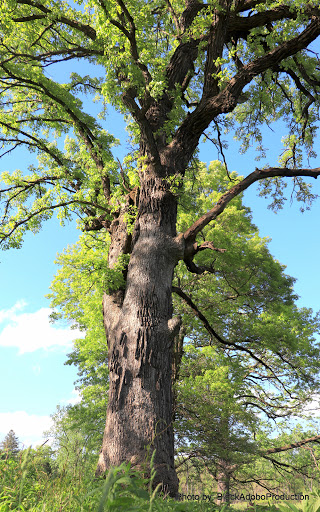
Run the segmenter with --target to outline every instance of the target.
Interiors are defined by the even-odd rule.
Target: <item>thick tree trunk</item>
[[[166,491],[175,496],[178,490],[178,480],[174,467],[174,451],[172,417],[172,348],[173,340],[179,328],[179,319],[172,319],[171,289],[174,267],[183,254],[182,241],[176,237],[176,201],[165,180],[146,173],[140,190],[138,216],[133,237],[133,248],[128,269],[126,287],[123,300],[119,293],[114,295],[105,295],[103,303],[104,311],[104,319],[109,349],[110,386],[106,425],[98,466],[97,473],[101,473],[111,466],[127,461],[138,467],[146,462],[147,446],[150,454],[155,450],[156,484],[161,482]],[[125,243],[123,226],[118,222],[117,228],[118,236],[114,236],[110,251],[109,260],[115,259],[115,255]]]

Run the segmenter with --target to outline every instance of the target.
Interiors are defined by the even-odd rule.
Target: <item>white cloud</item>
[[[39,349],[48,349],[68,348],[72,347],[73,340],[84,336],[80,330],[72,330],[69,328],[58,328],[49,322],[49,316],[52,311],[48,308],[42,308],[33,313],[23,313],[22,311],[27,304],[23,301],[19,301],[11,308],[7,310],[0,310],[0,323],[6,323],[0,334],[0,346],[11,347],[17,347],[19,350],[19,355],[29,352],[33,352]]]
[[[52,426],[52,420],[50,416],[45,416],[29,414],[24,411],[18,411],[11,413],[0,413],[0,441],[4,440],[3,439],[10,430],[13,430],[21,443],[20,447],[25,446],[24,447],[40,445],[44,443],[43,432]]]

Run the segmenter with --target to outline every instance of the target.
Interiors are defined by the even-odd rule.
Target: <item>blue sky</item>
[[[28,234],[21,249],[0,252],[0,387],[1,391],[0,410],[0,441],[10,429],[14,429],[21,442],[27,445],[42,442],[42,432],[50,426],[50,414],[54,413],[57,404],[64,405],[75,402],[78,398],[74,385],[77,369],[64,365],[66,354],[72,349],[72,340],[82,334],[76,331],[72,331],[68,325],[53,325],[49,323],[49,301],[45,298],[56,270],[54,263],[56,255],[68,245],[74,243],[80,235],[73,222],[62,228],[55,218],[46,223],[39,235]],[[318,268],[320,245],[319,229],[320,200],[314,204],[311,211],[300,213],[298,204],[288,202],[283,210],[276,214],[267,209],[268,201],[257,197],[255,186],[244,194],[244,203],[252,209],[254,223],[259,227],[261,236],[271,236],[270,251],[283,264],[287,265],[287,273],[297,278],[296,290],[300,297],[299,305],[320,309],[319,293],[320,279]],[[237,143],[232,142],[227,153],[229,169],[245,175],[253,171],[257,164],[252,151],[239,156]],[[105,127],[122,140],[123,146],[116,149],[116,156],[123,157],[127,148],[125,128],[122,118],[111,110]],[[0,161],[0,172],[16,168],[25,169],[32,160],[24,153],[18,158],[13,154]],[[280,128],[274,133],[266,132],[267,146],[273,149],[268,151],[267,160],[271,165],[276,165],[276,156],[282,134]],[[209,142],[201,146],[200,158],[207,163],[218,158],[216,149]],[[314,180],[314,193],[320,194],[320,184]],[[312,166],[320,166],[320,159],[316,158]]]

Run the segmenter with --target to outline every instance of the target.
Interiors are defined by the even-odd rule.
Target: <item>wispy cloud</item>
[[[60,400],[60,404],[63,405],[74,405],[80,402],[81,400],[81,396],[80,392],[76,389],[73,389],[70,397],[69,398]]]
[[[0,310],[0,324],[7,320],[11,320],[14,319],[17,313],[18,312],[24,309],[27,305],[26,301],[22,299],[22,300],[17,301],[15,305],[12,307],[6,310]]]
[[[311,401],[303,408],[303,412],[306,414],[310,415],[311,417],[318,418],[320,417],[320,394],[314,394]]]
[[[11,308],[7,310],[0,310],[0,330],[1,324],[5,324],[0,333],[0,346],[7,347],[18,347],[20,355],[29,352],[33,352],[40,349],[53,350],[64,348],[71,348],[73,340],[83,337],[83,333],[78,330],[71,330],[69,327],[59,328],[49,322],[49,316],[52,311],[48,308],[42,308],[35,312],[31,313],[24,313],[23,310],[28,305],[23,301],[19,301]]]
[[[43,437],[43,432],[52,426],[52,420],[50,416],[29,414],[24,411],[18,411],[11,413],[0,413],[0,441],[4,440],[3,439],[10,430],[13,430],[21,443],[20,447],[24,446],[25,447],[32,445],[34,447],[41,444],[46,440]]]

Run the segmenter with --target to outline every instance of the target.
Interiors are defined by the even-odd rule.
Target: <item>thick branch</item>
[[[274,21],[278,21],[284,19],[297,19],[297,12],[291,9],[287,6],[282,5],[275,8],[271,10],[257,13],[251,16],[237,16],[231,15],[228,22],[228,35],[230,39],[231,35],[234,38],[240,37],[245,38],[253,28],[261,27],[265,27],[269,23]]]
[[[299,169],[277,168],[269,168],[265,169],[257,169],[222,195],[214,207],[200,218],[190,227],[186,230],[183,236],[187,244],[193,243],[197,235],[204,227],[221,214],[232,199],[237,196],[257,181],[273,177],[289,177],[308,176],[316,179],[320,174],[320,168],[308,169],[301,168]]]
[[[200,39],[195,39],[191,38],[186,42],[181,42],[175,51],[171,58],[168,66],[166,72],[168,87],[168,91],[174,88],[175,84],[182,86],[182,90],[186,89],[189,80],[188,75],[194,72],[194,61],[196,60],[198,53],[198,46],[200,42]],[[201,3],[196,0],[186,0],[186,8],[181,15],[180,20],[177,20],[182,33],[186,31],[201,10],[207,7],[206,5]]]
[[[213,119],[219,115],[228,113],[233,111],[237,104],[244,87],[250,83],[254,78],[268,69],[272,69],[285,59],[296,54],[305,48],[319,36],[320,32],[320,18],[313,18],[308,27],[297,36],[281,44],[271,51],[244,66],[229,82],[225,89],[217,95],[210,98],[202,99],[198,106],[184,121],[178,130],[172,142],[167,148],[168,153],[174,154],[177,170],[183,170],[192,156],[202,134],[207,128]]]
[[[201,251],[208,249],[222,253],[227,250],[215,247],[212,241],[206,241],[200,245],[196,242],[185,246],[184,257],[184,261],[189,271],[198,275],[202,274],[206,272],[214,273],[214,269],[213,264],[209,266],[198,265],[194,263],[193,259],[196,254]]]
[[[267,455],[273,453],[279,453],[281,452],[290,450],[295,448],[300,447],[308,443],[315,442],[320,443],[320,435],[319,435],[304,439],[298,442],[293,443],[279,447],[271,448],[267,450],[263,453],[263,455]]]
[[[216,60],[222,57],[225,41],[227,29],[227,23],[228,23],[226,15],[215,13],[215,20],[211,26],[208,40],[206,61],[205,66],[204,75],[203,98],[211,97],[217,95],[220,91],[218,74],[221,69],[220,65],[216,65]]]
[[[78,21],[70,19],[64,16],[58,16],[54,21],[60,22],[77,30],[87,36],[92,40],[96,40],[96,32],[94,28],[89,25],[84,24]],[[41,3],[31,0],[17,0],[17,4],[28,5],[34,7],[42,12],[46,15],[50,14],[53,12]],[[18,22],[22,22],[29,21],[33,19],[41,19],[42,16],[36,15],[31,16],[18,18],[14,18],[13,21]]]
[[[41,208],[31,213],[25,218],[19,221],[15,221],[14,225],[8,233],[0,232],[0,244],[5,240],[10,238],[11,235],[21,226],[26,224],[33,218],[39,216],[44,213],[57,208],[61,208],[69,206],[72,204],[77,204],[85,206],[93,206],[102,210],[109,214],[109,211],[103,207],[95,203],[90,202],[82,200],[71,200]]]
[[[181,15],[179,21],[181,30],[184,32],[188,29],[199,12],[203,9],[207,7],[207,5],[197,1],[198,0],[186,0],[186,8]]]

